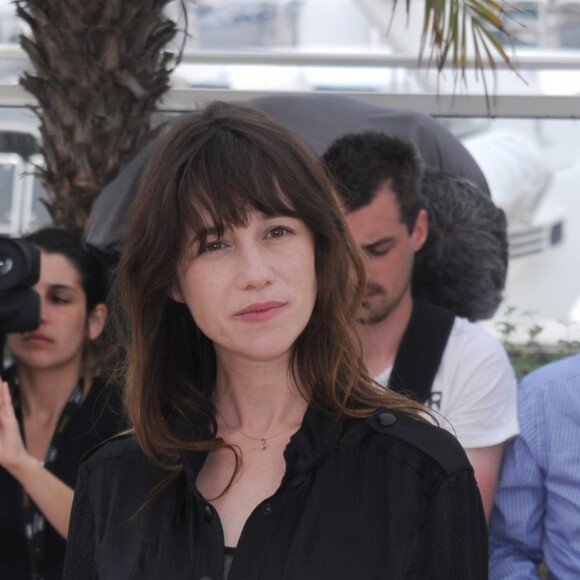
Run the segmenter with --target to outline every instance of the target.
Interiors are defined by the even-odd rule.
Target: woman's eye
[[[51,302],[55,304],[67,304],[71,301],[66,297],[57,295],[53,295],[51,298]]]
[[[279,238],[283,237],[289,233],[291,233],[289,229],[283,226],[279,226],[274,228],[269,232],[269,236],[273,238]]]
[[[209,253],[214,252],[223,248],[223,242],[219,241],[215,241],[207,243],[203,249],[202,253]]]

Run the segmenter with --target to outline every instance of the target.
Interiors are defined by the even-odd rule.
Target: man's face
[[[397,198],[389,185],[385,184],[378,189],[376,196],[370,204],[345,215],[346,220],[355,239],[367,257],[366,264],[368,283],[367,291],[357,318],[358,322],[368,324],[376,324],[387,318],[399,306],[406,295],[410,295],[410,287],[414,257],[427,238],[427,215],[424,209],[419,212],[413,231],[409,232],[407,226],[401,222]]]

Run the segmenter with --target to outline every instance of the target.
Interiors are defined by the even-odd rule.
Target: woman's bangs
[[[227,228],[247,226],[250,212],[256,210],[268,216],[283,215],[295,216],[297,212],[289,197],[284,191],[277,176],[271,160],[255,151],[248,153],[242,147],[236,151],[241,154],[232,158],[227,151],[211,155],[210,146],[206,146],[197,160],[191,160],[182,176],[180,187],[183,213],[189,232],[194,232],[194,236],[199,239],[208,228],[215,229],[220,236]]]

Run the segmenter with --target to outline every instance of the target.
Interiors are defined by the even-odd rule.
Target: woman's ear
[[[86,337],[91,341],[95,340],[100,336],[104,329],[108,315],[108,309],[107,305],[103,303],[98,303],[95,307],[89,314],[87,324]]]
[[[170,288],[168,292],[169,297],[176,302],[181,303],[185,303],[185,301],[182,293],[177,284],[173,284]]]

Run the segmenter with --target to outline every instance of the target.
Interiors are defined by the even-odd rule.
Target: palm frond
[[[513,64],[500,38],[511,38],[504,26],[505,12],[510,5],[506,2],[495,0],[425,0],[419,60],[423,60],[428,47],[430,47],[430,62],[434,61],[438,71],[442,71],[447,65],[463,74],[468,66],[470,54],[474,55],[476,71],[481,72],[487,69],[495,70],[496,59],[501,60],[513,69]],[[410,0],[405,0],[405,7],[408,13],[413,9]],[[398,0],[392,0],[396,6]]]

